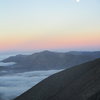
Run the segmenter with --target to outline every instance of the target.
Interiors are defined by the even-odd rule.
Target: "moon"
[[[81,0],[77,0],[75,1],[79,3],[80,1]]]

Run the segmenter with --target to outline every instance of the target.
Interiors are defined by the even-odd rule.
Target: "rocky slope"
[[[96,60],[79,65],[76,66],[63,71],[53,75],[46,79],[41,82],[20,96],[13,100],[100,100],[100,59],[98,59]]]

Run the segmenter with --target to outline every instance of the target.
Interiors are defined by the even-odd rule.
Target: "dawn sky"
[[[100,50],[100,0],[80,0],[80,2],[76,2],[76,0],[0,0],[0,51],[5,50],[24,50],[45,49],[57,49],[76,50]]]

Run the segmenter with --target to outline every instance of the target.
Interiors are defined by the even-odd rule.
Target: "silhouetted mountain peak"
[[[44,51],[40,52],[42,53],[54,53],[52,51],[46,50]]]

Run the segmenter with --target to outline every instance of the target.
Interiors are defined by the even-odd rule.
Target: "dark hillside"
[[[23,94],[15,99],[16,100],[100,100],[100,68],[100,59],[98,59],[96,60],[79,65],[69,69],[63,71],[53,75],[46,79],[41,82]]]

